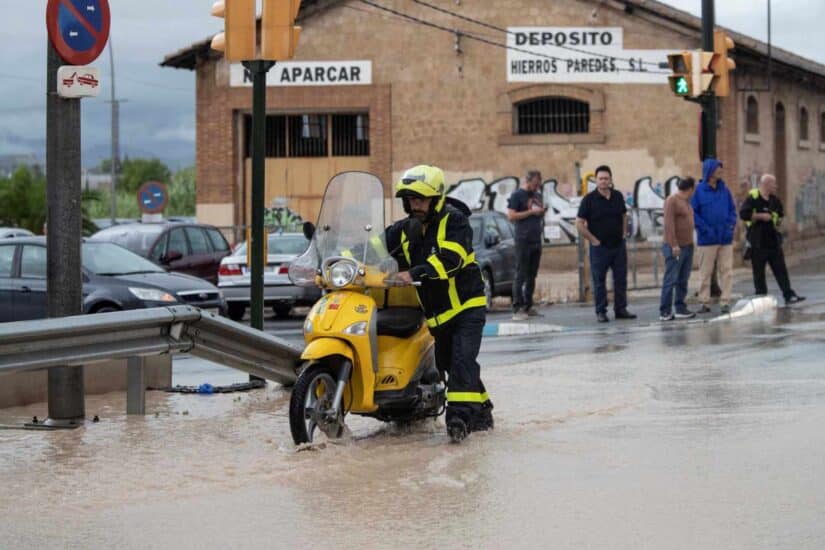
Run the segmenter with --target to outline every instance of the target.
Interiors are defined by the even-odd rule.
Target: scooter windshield
[[[333,177],[327,186],[314,232],[308,250],[290,265],[289,276],[293,284],[301,286],[314,286],[322,264],[331,258],[352,258],[363,268],[367,275],[364,286],[377,286],[376,281],[381,281],[398,271],[398,266],[387,250],[384,233],[385,225],[384,209],[385,202],[382,182],[376,176],[363,172],[344,172]]]

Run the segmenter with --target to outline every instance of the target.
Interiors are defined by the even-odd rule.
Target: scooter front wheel
[[[322,432],[329,438],[338,438],[343,435],[344,427],[344,415],[342,411],[336,416],[329,413],[334,399],[337,382],[336,372],[331,366],[319,363],[315,363],[308,366],[300,375],[292,390],[290,401],[289,416],[291,434],[296,445],[313,442],[314,438],[318,431]]]

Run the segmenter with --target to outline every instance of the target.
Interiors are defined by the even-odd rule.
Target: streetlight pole
[[[700,98],[702,109],[701,125],[702,143],[702,160],[709,158],[717,158],[716,134],[717,130],[717,97],[712,93],[705,93]],[[714,0],[702,0],[702,49],[706,52],[714,52],[714,35],[715,17]]]
[[[264,229],[265,175],[266,105],[266,74],[275,63],[271,61],[261,60],[243,61],[243,65],[253,74],[252,152],[251,228],[251,237],[247,245],[251,251],[250,321],[251,327],[263,331],[263,282],[266,259],[264,257],[264,241],[266,237]],[[250,374],[250,381],[257,381],[261,379]]]

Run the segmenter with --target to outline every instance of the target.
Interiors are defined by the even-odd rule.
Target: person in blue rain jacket
[[[711,281],[714,271],[718,267],[718,276],[721,288],[720,313],[729,313],[732,288],[733,244],[734,231],[737,221],[737,209],[730,191],[722,178],[723,166],[718,159],[708,158],[703,161],[703,177],[691,199],[697,236],[700,277],[699,300],[702,304],[698,313],[707,313],[711,311],[710,307]]]

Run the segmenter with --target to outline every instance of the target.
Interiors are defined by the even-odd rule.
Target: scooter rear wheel
[[[296,445],[313,442],[318,431],[323,432],[329,438],[336,439],[342,436],[344,431],[344,425],[343,412],[339,413],[338,418],[329,418],[325,413],[331,406],[335,393],[337,376],[335,370],[331,366],[319,363],[314,363],[306,368],[300,375],[292,390],[290,401],[289,416],[291,434]]]

